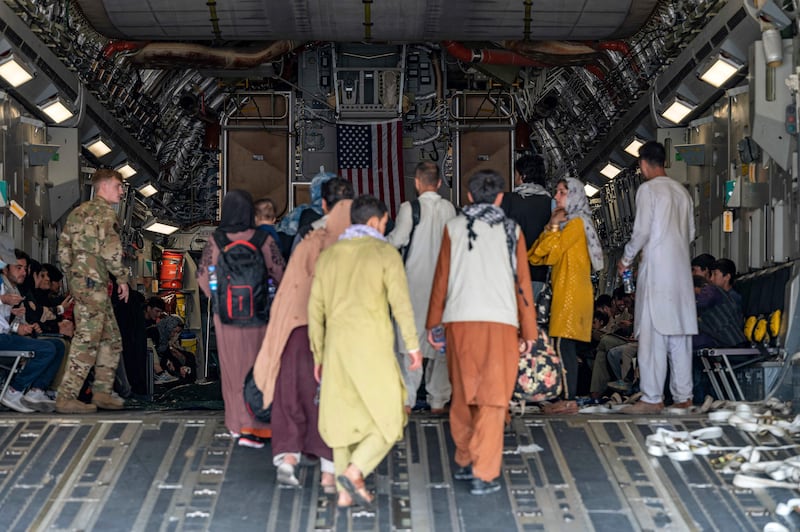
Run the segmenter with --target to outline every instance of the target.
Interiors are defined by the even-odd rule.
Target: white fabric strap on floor
[[[682,431],[672,431],[662,428],[657,429],[656,433],[649,435],[646,439],[647,450],[650,455],[660,457],[666,456],[675,461],[686,461],[693,460],[696,455],[709,455],[712,449],[705,440],[721,438],[723,434],[721,427],[707,427],[690,432]]]

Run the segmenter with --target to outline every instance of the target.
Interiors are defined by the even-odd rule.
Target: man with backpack
[[[399,209],[394,230],[387,237],[387,241],[401,250],[403,256],[421,349],[426,362],[424,371],[427,399],[433,414],[445,413],[445,405],[450,401],[451,389],[446,360],[443,354],[436,351],[426,341],[425,319],[427,315],[434,270],[445,224],[456,215],[453,204],[437,193],[442,184],[438,166],[429,160],[417,164],[415,175],[415,186],[419,199],[403,203]],[[410,371],[401,335],[396,335],[398,342],[398,361],[402,369],[407,390],[406,411],[410,412],[416,401],[417,391],[421,383],[423,370]]]
[[[197,275],[198,283],[205,295],[211,298],[220,364],[226,426],[241,446],[259,448],[264,446],[263,439],[271,435],[268,425],[257,421],[247,409],[242,394],[245,377],[252,367],[265,333],[269,312],[268,279],[272,279],[277,287],[283,276],[284,262],[275,240],[265,232],[254,229],[254,208],[251,195],[247,191],[231,190],[224,196],[220,223],[203,251]]]

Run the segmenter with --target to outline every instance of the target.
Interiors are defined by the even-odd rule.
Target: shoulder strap
[[[224,250],[224,249],[230,242],[227,236],[223,232],[214,230],[213,237],[221,254]]]
[[[402,256],[404,264],[406,261],[416,228],[420,221],[420,217],[421,207],[419,199],[415,199],[410,202],[410,204],[412,211],[412,226],[407,245],[404,247]]]
[[[251,237],[250,242],[257,247],[256,248],[260,250],[269,235],[265,230],[255,229],[253,237]]]

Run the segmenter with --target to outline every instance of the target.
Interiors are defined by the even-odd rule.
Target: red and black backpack
[[[269,320],[270,301],[268,295],[268,273],[261,249],[268,235],[265,231],[256,230],[251,240],[242,240],[230,241],[224,233],[214,231],[214,239],[220,251],[216,266],[218,285],[216,293],[216,311],[223,323],[243,327],[264,325]]]

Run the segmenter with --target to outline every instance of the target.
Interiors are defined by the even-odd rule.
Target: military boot
[[[100,409],[111,410],[119,410],[123,409],[125,404],[124,399],[116,395],[102,392],[96,392],[93,394],[92,401],[93,405]]]
[[[75,398],[64,397],[60,393],[55,402],[55,410],[57,413],[68,414],[75,414],[92,413],[97,411],[97,407],[92,404],[87,404]]]

